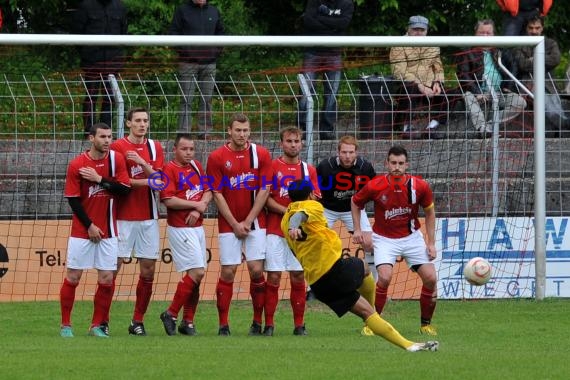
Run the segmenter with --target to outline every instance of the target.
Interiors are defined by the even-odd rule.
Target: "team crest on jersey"
[[[232,165],[231,161],[227,160],[225,164],[225,168],[228,169],[229,169],[233,166]]]

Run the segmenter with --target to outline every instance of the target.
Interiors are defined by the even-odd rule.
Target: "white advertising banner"
[[[532,218],[522,217],[510,218],[442,218],[437,221],[437,238],[438,258],[435,264],[439,275],[438,294],[439,299],[478,298],[535,298],[534,231]],[[568,217],[551,217],[546,219],[546,297],[570,297],[570,243],[566,236],[568,225]],[[483,286],[471,286],[463,277],[463,265],[470,259],[477,256],[486,258],[492,264],[493,270],[491,280]]]

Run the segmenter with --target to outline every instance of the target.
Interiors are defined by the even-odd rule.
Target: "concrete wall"
[[[440,216],[489,215],[492,209],[491,169],[492,165],[491,140],[473,139],[448,139],[444,140],[426,140],[362,141],[359,150],[362,155],[373,162],[377,171],[382,172],[386,152],[393,143],[403,144],[410,153],[410,172],[424,177],[432,184],[436,198],[437,211]],[[41,218],[66,218],[70,216],[70,210],[63,196],[64,180],[68,162],[80,152],[88,148],[88,142],[63,140],[57,141],[49,140],[16,141],[0,140],[0,219]],[[500,139],[500,141],[500,158],[499,209],[505,215],[532,215],[534,184],[534,159],[532,139]],[[548,215],[569,215],[570,209],[566,201],[570,183],[570,168],[565,164],[570,162],[570,139],[549,139],[547,143],[546,180]],[[314,144],[316,162],[336,153],[336,141],[319,142]],[[208,153],[224,142],[220,141],[199,141],[197,158],[205,164]],[[273,141],[262,143],[271,150],[275,158],[281,153],[278,144]],[[169,160],[172,141],[162,141]]]

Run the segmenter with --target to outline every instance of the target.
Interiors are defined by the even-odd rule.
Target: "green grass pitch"
[[[218,337],[215,303],[201,302],[195,321],[199,336],[166,336],[158,316],[168,305],[163,302],[152,302],[145,320],[148,337],[128,336],[127,329],[133,306],[132,302],[115,302],[112,308],[111,339],[87,337],[92,308],[91,302],[76,302],[73,314],[75,339],[59,338],[59,304],[55,302],[0,303],[0,346],[2,354],[1,378],[10,379],[268,379],[569,379],[570,333],[569,323],[570,299],[548,299],[541,302],[530,300],[462,301],[439,301],[434,320],[439,332],[440,350],[436,352],[407,353],[378,337],[364,337],[360,335],[361,321],[356,316],[348,315],[340,319],[317,301],[308,302],[306,324],[309,335],[304,337],[292,336],[292,319],[288,301],[280,303],[276,318],[276,329],[274,337],[248,337],[247,333],[251,318],[251,305],[247,302],[233,302],[230,316],[232,337]],[[384,316],[407,338],[418,341],[428,339],[418,333],[419,303],[412,301],[388,302]]]

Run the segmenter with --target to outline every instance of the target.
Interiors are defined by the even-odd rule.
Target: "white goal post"
[[[535,236],[534,243],[536,284],[535,295],[537,300],[541,300],[545,297],[546,281],[546,246],[545,225],[546,219],[545,122],[545,37],[482,37],[470,36],[444,37],[428,36],[420,38],[411,38],[403,36],[348,36],[336,38],[312,36],[178,36],[156,35],[75,35],[53,34],[0,34],[0,45],[117,45],[140,46],[243,46],[294,47],[313,46],[350,47],[443,46],[486,46],[503,47],[534,46],[534,155],[534,230]]]

